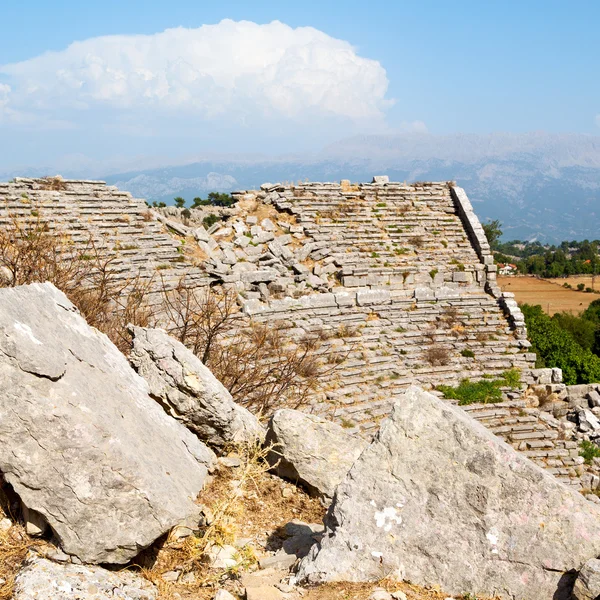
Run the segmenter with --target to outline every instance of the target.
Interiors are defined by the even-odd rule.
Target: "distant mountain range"
[[[353,137],[336,143],[311,156],[275,159],[261,158],[206,158],[178,166],[130,170],[101,178],[144,199],[172,202],[175,195],[190,200],[197,196],[205,197],[209,191],[229,191],[256,188],[265,182],[336,181],[347,179],[354,181],[370,181],[373,175],[384,174],[397,181],[436,180],[454,180],[466,190],[481,220],[501,219],[506,239],[538,240],[547,242],[600,238],[600,136],[569,134],[529,133],[525,134],[454,135],[440,136],[426,134],[375,135]]]

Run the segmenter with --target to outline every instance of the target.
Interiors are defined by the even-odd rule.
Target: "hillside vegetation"
[[[600,300],[596,300],[577,317],[568,313],[557,313],[551,317],[544,313],[541,306],[535,306],[526,304],[521,307],[525,318],[532,349],[537,355],[537,367],[557,367],[563,369],[563,381],[567,384],[578,384],[600,382]]]

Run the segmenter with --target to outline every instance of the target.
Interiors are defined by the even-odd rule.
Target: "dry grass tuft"
[[[268,473],[269,466],[265,459],[270,449],[257,446],[234,447],[233,452],[243,461],[241,467],[234,469],[220,469],[200,497],[207,521],[198,534],[179,540],[171,535],[138,557],[137,564],[144,576],[158,586],[161,600],[169,600],[174,597],[213,598],[215,587],[227,585],[238,579],[242,571],[252,569],[257,561],[256,551],[268,544],[268,539],[277,528],[294,519],[299,519],[310,522],[321,522],[325,511],[317,499],[310,498],[302,490],[297,490],[289,497],[284,497],[283,489],[290,486]],[[238,538],[252,540],[238,551],[239,566],[219,571],[210,567],[209,552],[214,546],[233,545]],[[174,570],[181,571],[180,582],[168,582],[163,579],[163,574]],[[193,581],[182,583],[181,576],[192,573]]]
[[[435,366],[440,366],[447,365],[450,361],[450,356],[449,351],[444,347],[435,345],[431,345],[424,353],[424,358],[430,365]]]
[[[30,549],[36,546],[41,546],[43,542],[35,540],[27,535],[23,526],[10,519],[10,503],[4,492],[0,487],[0,600],[7,600],[12,599],[16,577]]]

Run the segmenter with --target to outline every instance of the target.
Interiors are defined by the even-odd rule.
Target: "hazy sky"
[[[338,1],[266,2],[115,0],[3,0],[0,17],[0,166],[48,164],[61,155],[78,153],[97,160],[115,156],[158,155],[168,157],[217,152],[258,152],[267,154],[316,150],[330,141],[358,132],[428,131],[433,133],[509,131],[520,132],[537,130],[600,134],[599,1],[391,1]]]

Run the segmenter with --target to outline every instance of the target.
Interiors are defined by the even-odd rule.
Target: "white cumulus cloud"
[[[356,121],[381,119],[390,101],[386,99],[388,82],[385,70],[379,62],[361,57],[350,43],[332,37],[312,27],[292,28],[278,21],[262,25],[251,22],[225,20],[215,25],[205,25],[196,29],[177,28],[150,35],[124,35],[99,37],[73,43],[63,51],[46,53],[22,62],[0,66],[0,75],[5,84],[0,84],[0,107],[9,102],[15,110],[62,119],[67,114],[86,114],[93,110],[132,113],[140,111],[150,114],[192,114],[207,120],[222,119],[244,122],[253,118],[297,120],[307,116],[339,117]]]

